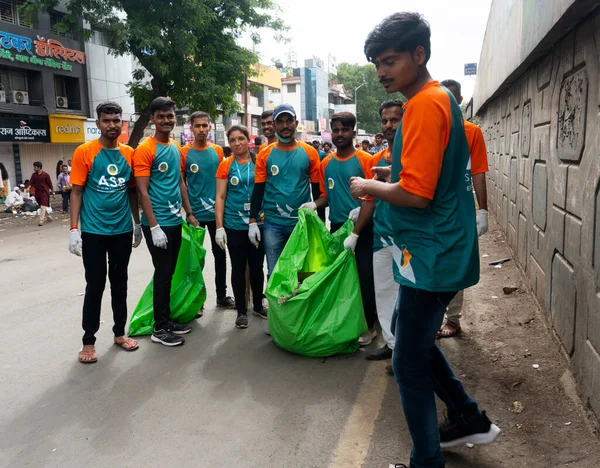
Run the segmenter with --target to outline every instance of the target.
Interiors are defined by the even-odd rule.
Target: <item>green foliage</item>
[[[139,109],[145,109],[153,98],[160,95],[167,95],[176,101],[179,108],[188,106],[192,109],[201,109],[216,117],[218,109],[230,114],[238,110],[234,94],[240,90],[245,70],[251,75],[251,65],[258,61],[257,55],[236,42],[248,30],[254,43],[261,39],[256,30],[266,27],[277,32],[286,30],[281,20],[272,16],[277,5],[271,0],[30,0],[25,7],[26,11],[48,11],[61,2],[70,12],[59,27],[69,30],[79,29],[83,38],[92,31],[83,29],[82,24],[91,23],[92,29],[105,31],[112,40],[111,54],[120,55],[132,54],[143,67],[134,72],[129,87]]]
[[[358,125],[360,129],[364,129],[368,134],[374,134],[381,131],[381,127],[379,113],[379,107],[384,101],[398,99],[406,100],[400,93],[388,94],[378,80],[376,70],[374,64],[361,65],[346,63],[339,63],[337,77],[337,82],[344,85],[346,92],[353,95],[356,88],[365,83],[357,92],[357,115]]]

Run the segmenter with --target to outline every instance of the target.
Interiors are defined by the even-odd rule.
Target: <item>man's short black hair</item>
[[[334,114],[331,119],[330,123],[332,127],[336,122],[340,122],[343,127],[348,127],[354,129],[356,125],[356,118],[353,113],[347,112],[340,112]]]
[[[321,143],[317,140],[313,140],[312,143],[313,144],[319,144]]]
[[[323,146],[327,145],[328,146],[331,148],[332,147],[332,143],[328,141],[324,141],[326,142],[323,142]]]
[[[262,138],[259,136],[258,136],[254,138],[254,142],[256,146],[260,146],[262,143]]]
[[[122,107],[118,103],[110,101],[106,101],[108,102],[103,102],[99,104],[96,108],[97,118],[100,119],[102,113],[109,115],[117,114],[122,115]]]
[[[381,133],[377,133],[375,136],[375,138],[379,137],[383,139],[384,137],[385,136]]]
[[[402,12],[396,13],[386,18],[370,32],[365,42],[364,50],[367,60],[373,63],[380,54],[387,49],[392,48],[397,52],[403,52],[407,51],[413,53],[419,45],[425,49],[426,57],[425,64],[429,60],[431,53],[431,33],[429,23],[425,20],[421,14],[412,12]]]
[[[150,112],[152,115],[157,111],[164,111],[174,109],[176,105],[175,101],[167,97],[162,97],[162,96],[154,99],[150,104]]]
[[[398,107],[402,108],[405,104],[400,100],[390,100],[382,103],[379,110],[380,117],[382,116],[383,110],[393,107]]]
[[[64,167],[68,168],[68,165],[66,164],[62,164],[62,168],[66,168]]]
[[[195,119],[200,118],[204,118],[208,119],[208,123],[210,124],[211,122],[210,115],[207,113],[203,111],[197,111],[193,113],[192,113],[190,117],[190,121],[193,127],[194,121]]]
[[[263,120],[273,115],[273,110],[267,110],[262,113],[260,118]]]
[[[461,85],[458,81],[451,79],[447,79],[443,81],[442,80],[441,85],[447,88],[451,86],[455,87],[457,90],[458,95],[461,96]]]
[[[369,140],[365,139],[363,140],[362,140],[361,144],[367,144],[371,145],[370,144]]]
[[[37,161],[33,163],[33,166],[38,167],[41,169],[43,168],[42,162],[38,161]]]

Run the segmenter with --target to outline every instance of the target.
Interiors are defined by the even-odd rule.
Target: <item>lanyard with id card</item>
[[[245,185],[247,196],[247,203],[244,203],[244,211],[249,212],[251,207],[250,200],[251,200],[250,187],[250,165],[252,161],[248,160],[247,167],[247,181]],[[241,184],[243,179],[239,165],[236,158],[234,160]]]

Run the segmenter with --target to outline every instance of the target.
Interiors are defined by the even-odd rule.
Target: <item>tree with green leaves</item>
[[[380,104],[387,100],[401,99],[405,100],[401,93],[388,94],[378,80],[376,70],[374,64],[361,65],[346,63],[339,63],[337,74],[337,79],[333,77],[333,81],[343,84],[347,92],[354,95],[356,89],[360,87],[357,92],[355,97],[355,101],[357,105],[357,113],[358,127],[365,130],[367,133],[374,134],[381,131],[381,126],[379,112]]]
[[[62,0],[28,0],[24,7],[26,12],[49,11],[59,3],[69,11],[57,28],[63,31],[78,31],[85,39],[94,30],[104,31],[112,40],[111,53],[118,55],[133,54],[140,66],[134,71],[129,88],[138,108],[142,110],[130,137],[129,144],[135,147],[143,135],[143,131],[149,121],[149,104],[156,96],[168,96],[175,100],[180,108],[186,106],[192,109],[201,109],[216,117],[218,108],[227,114],[238,111],[235,95],[240,90],[244,76],[252,74],[252,65],[259,61],[256,54],[238,44],[241,35],[249,31],[254,42],[261,41],[257,29],[268,28],[279,34],[285,29],[281,20],[274,16],[277,6],[273,0]]]

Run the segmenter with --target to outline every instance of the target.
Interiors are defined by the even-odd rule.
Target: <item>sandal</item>
[[[114,341],[115,345],[117,345],[123,349],[127,351],[133,351],[138,349],[139,347],[139,343],[137,340],[130,338],[125,338],[124,341],[120,342]]]
[[[83,350],[83,349],[78,353],[79,362],[84,363],[94,363],[98,361],[96,351],[95,349],[91,350]]]
[[[444,321],[443,325],[437,333],[437,338],[447,338],[452,337],[456,335],[461,331],[461,327],[454,324],[448,321]]]

